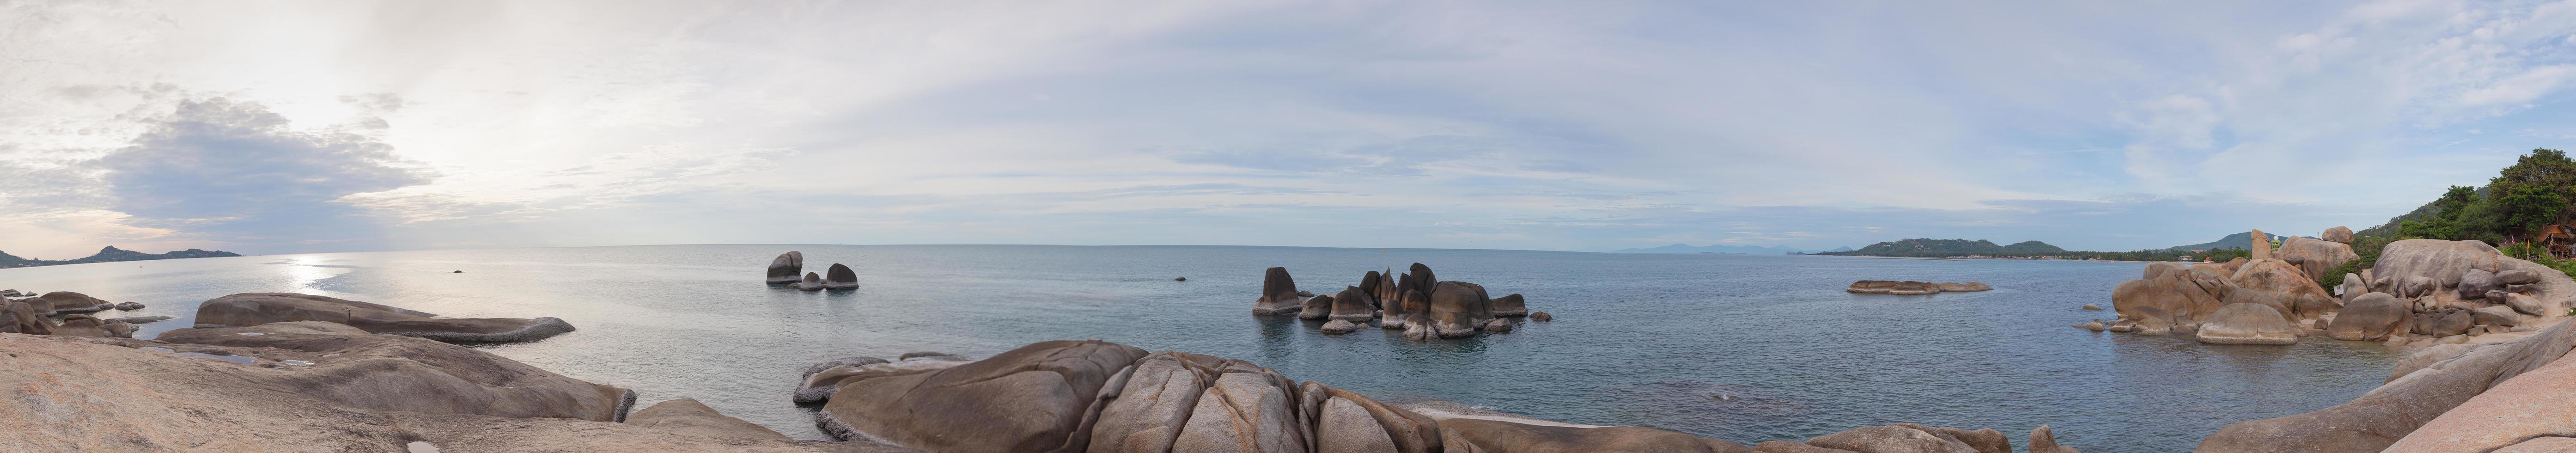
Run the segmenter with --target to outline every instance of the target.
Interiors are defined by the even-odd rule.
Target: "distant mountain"
[[[188,258],[224,257],[235,257],[243,255],[230,252],[193,249],[156,254],[149,254],[125,250],[112,246],[107,246],[97,253],[88,257],[70,260],[29,260],[0,251],[0,268],[25,267],[52,265],[151,260]]]
[[[1683,254],[1698,253],[1737,254],[1774,254],[1805,253],[1810,251],[1783,246],[1718,245],[1702,246],[1694,246],[1676,243],[1668,245],[1650,248],[1632,248],[1615,250],[1611,253]]]
[[[2251,231],[2232,234],[2214,242],[2198,244],[2178,246],[2161,249],[2158,251],[2220,250],[2244,250],[2250,247],[2252,239]],[[2267,233],[2267,240],[2272,241],[2284,240],[2289,236]]]
[[[1825,252],[1844,252],[1853,251],[1854,249],[1850,247],[1846,246],[1838,247]]]
[[[2038,241],[2028,241],[2006,245],[1999,245],[1986,240],[1943,239],[1915,238],[1873,244],[1857,250],[1824,253],[1837,255],[1912,257],[1945,257],[1978,255],[1989,256],[2033,256],[2063,254],[2067,250]]]

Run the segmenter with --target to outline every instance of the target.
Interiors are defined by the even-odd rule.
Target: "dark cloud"
[[[427,183],[432,175],[411,168],[391,154],[392,147],[363,135],[289,130],[287,119],[258,104],[213,98],[180,102],[173,113],[153,120],[148,130],[131,142],[91,163],[109,185],[110,208],[130,215],[137,226],[173,229],[186,236],[227,243],[268,244],[364,241],[379,239],[377,223],[356,207],[339,201],[342,197]]]

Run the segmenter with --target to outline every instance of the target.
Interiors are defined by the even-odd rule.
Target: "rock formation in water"
[[[1262,290],[1252,311],[1256,315],[1270,315],[1302,312],[1304,301],[1285,267],[1271,267],[1266,270]]]
[[[873,439],[926,451],[1001,451],[1109,453],[1206,451],[1339,453],[1346,452],[1902,452],[1999,453],[2013,450],[2001,432],[1906,424],[1865,427],[1800,441],[1772,441],[1753,446],[1645,427],[1575,425],[1481,411],[1443,401],[1396,405],[1313,381],[1298,382],[1273,370],[1244,361],[1175,351],[1152,352],[1108,342],[1059,340],[1035,343],[982,360],[930,369],[845,376],[824,384],[838,387],[816,415],[818,426],[840,438]],[[2068,453],[2044,427],[2033,432],[2033,452]]]
[[[1359,283],[1334,294],[1310,296],[1292,305],[1274,306],[1267,297],[1256,303],[1255,314],[1295,312],[1303,319],[1328,321],[1318,328],[1337,334],[1364,329],[1374,320],[1382,330],[1402,329],[1406,338],[1421,339],[1470,337],[1479,332],[1508,332],[1517,323],[1505,321],[1509,326],[1492,326],[1498,318],[1516,318],[1530,315],[1525,298],[1518,293],[1491,299],[1479,284],[1438,281],[1427,264],[1415,263],[1401,276],[1379,271],[1364,272]],[[1273,267],[1265,278],[1265,292],[1275,294],[1295,288],[1284,268]],[[1443,288],[1460,288],[1456,294],[1444,293]]]
[[[775,257],[767,269],[766,282],[770,284],[788,284],[797,283],[803,273],[802,269],[804,257],[800,251],[790,251]]]
[[[1309,320],[1319,320],[1328,318],[1336,301],[1336,297],[1332,295],[1318,295],[1304,300],[1299,313],[1299,318]]]
[[[1923,295],[1947,292],[1974,292],[1992,290],[1991,286],[1977,282],[1951,283],[1933,283],[1909,281],[1862,280],[1853,283],[1846,288],[1846,292],[1862,294]]]
[[[855,273],[848,267],[839,263],[834,263],[828,269],[823,284],[824,289],[855,289],[859,287]]]
[[[1329,319],[1357,323],[1365,323],[1374,317],[1373,313],[1376,309],[1377,304],[1369,293],[1357,287],[1350,287],[1333,296],[1328,315]]]
[[[1431,326],[1440,338],[1460,338],[1476,335],[1492,317],[1485,290],[1479,284],[1452,282],[1439,282],[1432,293],[1428,314]]]
[[[373,333],[417,337],[449,342],[502,342],[533,341],[572,331],[572,326],[558,318],[436,318],[434,314],[370,303],[345,300],[324,296],[289,293],[241,293],[211,299],[200,304],[195,320],[197,328],[245,327],[280,322],[312,320],[338,323]]]
[[[1513,293],[1494,299],[1489,303],[1492,314],[1498,317],[1524,317],[1528,315],[1529,311],[1523,296],[1517,293]]]
[[[802,291],[821,291],[828,288],[828,286],[818,273],[807,272],[798,282],[791,285],[791,288]]]

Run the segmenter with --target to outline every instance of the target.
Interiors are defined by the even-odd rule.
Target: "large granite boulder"
[[[110,337],[108,331],[103,328],[105,322],[97,318],[84,314],[72,314],[64,316],[60,322],[52,327],[52,335],[86,337]]]
[[[2155,279],[2163,275],[2168,272],[2181,271],[2185,270],[2189,267],[2183,263],[2167,261],[2160,261],[2147,264],[2144,268],[2142,279]]]
[[[506,417],[553,417],[615,422],[624,418],[635,396],[627,390],[569,378],[473,348],[410,337],[372,334],[354,327],[326,322],[294,321],[233,328],[191,328],[166,331],[155,338],[160,342],[237,348],[232,355],[250,356],[269,347],[293,352],[272,357],[278,360],[300,360],[312,363],[292,371],[250,376],[270,389],[314,397],[351,407],[431,413],[479,414]]]
[[[2326,230],[2319,236],[2323,241],[2346,244],[2350,244],[2355,240],[2353,231],[2345,226],[2336,226]]]
[[[851,268],[839,263],[834,263],[828,269],[822,283],[823,289],[855,289],[859,287],[855,273]]]
[[[2342,298],[2344,303],[2348,304],[2355,297],[2372,292],[2363,277],[2353,273],[2346,273],[2343,281],[2339,286],[2340,292],[2338,296]]]
[[[2523,338],[2481,346],[2405,374],[2345,404],[2291,416],[2242,422],[2227,426],[2204,440],[2195,451],[2202,453],[2264,452],[2269,453],[2428,451],[2391,448],[2394,443],[2493,387],[2558,360],[2576,345],[2576,329],[2569,323],[2560,323]],[[2459,414],[2462,419],[2492,424],[2500,413],[2464,411]]]
[[[891,444],[928,451],[1082,452],[1089,444],[1093,425],[1102,409],[1103,388],[1122,388],[1134,364],[1147,355],[1139,349],[1104,341],[1056,341],[1037,342],[982,360],[928,372],[845,379],[818,415],[818,426],[838,437],[879,439]]]
[[[1102,453],[1129,453],[1168,452],[1196,406],[1198,399],[1229,359],[1180,352],[1164,351],[1151,354],[1137,362],[1131,375],[1101,409],[1088,440],[1088,451]]]
[[[196,315],[196,328],[245,327],[277,322],[306,321],[327,321],[346,325],[374,333],[417,337],[450,342],[500,342],[533,341],[572,331],[572,326],[558,318],[435,318],[433,314],[376,304],[315,295],[288,293],[243,293],[218,297],[201,303]]]
[[[54,323],[43,311],[35,308],[32,304],[21,301],[0,301],[0,333],[18,333],[40,335],[52,335]]]
[[[1368,292],[1357,287],[1349,287],[1333,297],[1329,314],[1329,319],[1358,323],[1364,323],[1373,318],[1375,310],[1378,304]]]
[[[972,361],[958,356],[939,354],[924,355],[912,355],[892,361],[871,357],[853,357],[823,362],[810,366],[792,400],[798,403],[813,403],[826,401],[840,389],[840,385],[843,381],[936,371]]]
[[[2495,274],[2483,269],[2472,268],[2463,271],[2460,282],[2451,289],[2459,299],[2485,299],[2488,292],[2500,289],[2500,285],[2496,281]]]
[[[1444,434],[1445,452],[1538,453],[1640,452],[1715,452],[1710,440],[1678,432],[1644,427],[1624,426],[1589,427],[1539,424],[1480,418],[1454,417],[1439,419],[1438,423]]]
[[[2519,325],[2521,321],[2521,315],[2510,307],[2502,305],[2496,305],[2470,310],[2472,317],[2472,323],[2480,325],[2496,325],[2509,327]]]
[[[2524,443],[2532,439],[2546,437],[2567,438],[2576,431],[2576,361],[2562,358],[2538,363],[2521,363],[2513,365],[2539,365],[2514,377],[2497,379],[2483,391],[2427,422],[2384,450],[2389,452],[2460,453],[2484,453]],[[2532,450],[2559,452],[2576,451],[2576,444],[2562,449]]]
[[[790,251],[775,257],[767,269],[766,282],[772,284],[789,284],[798,282],[802,274],[803,256],[801,251]]]
[[[1408,290],[1402,299],[1403,314],[1402,318],[1403,337],[1410,339],[1423,340],[1438,338],[1438,332],[1434,325],[1434,320],[1431,315],[1429,297],[1419,290]]]
[[[1444,338],[1457,338],[1473,336],[1493,317],[1484,287],[1472,283],[1449,281],[1438,283],[1431,297],[1428,316],[1438,336]]]
[[[2348,262],[2358,259],[2357,255],[2348,244],[2301,237],[2291,237],[2284,240],[2273,258],[2295,263],[2301,274],[2311,281],[2320,281],[2330,272]]]
[[[2229,274],[2218,266],[2204,265],[2185,269],[2162,272],[2152,279],[2130,280],[2119,285],[2112,291],[2112,309],[2124,319],[2137,319],[2142,308],[2154,308],[2178,318],[2177,321],[2192,322],[2224,305],[2221,301],[2236,287],[2229,279]]]
[[[1240,361],[1228,361],[1214,371],[1214,377],[1197,399],[1173,444],[1174,452],[1267,452],[1286,453],[1303,452],[1313,440],[1305,420],[1298,388],[1292,381],[1267,368]]]
[[[679,398],[662,402],[634,412],[624,422],[628,424],[668,432],[685,433],[698,436],[720,438],[788,440],[787,436],[761,426],[736,418],[724,415],[712,408],[692,398]]]
[[[115,303],[93,297],[81,293],[66,291],[55,291],[46,293],[36,298],[47,303],[46,307],[39,308],[49,308],[49,314],[78,313],[89,313],[101,311],[113,308]]]
[[[2301,271],[2300,266],[2292,265],[2284,260],[2251,260],[2228,279],[2235,287],[2230,293],[2253,291],[2268,294],[2282,305],[2283,313],[2298,319],[2312,319],[2334,309],[2334,298],[2316,283],[2316,279]]]
[[[2273,258],[2272,252],[2274,248],[2267,234],[2258,229],[2251,230],[2249,253],[2252,260],[2260,260]]]
[[[1372,297],[1382,304],[1388,304],[1396,302],[1401,296],[1401,289],[1391,269],[1375,275],[1376,284],[1372,288]]]
[[[2518,293],[2508,293],[2503,303],[2520,313],[2538,316],[2544,316],[2551,311],[2551,307],[2530,296]],[[2563,309],[2557,311],[2563,313]]]
[[[2434,287],[2421,289],[2421,294],[2412,294],[2417,288],[2401,288],[2400,297],[2417,298],[2420,305],[2431,307],[2459,305],[2464,299],[2460,293],[2438,290],[2457,285],[2439,285],[2443,281],[2460,282],[2471,268],[2496,274],[2496,280],[2507,292],[2527,294],[2544,303],[2559,304],[2576,294],[2576,280],[2552,268],[2501,254],[2482,241],[2453,241],[2422,239],[2394,241],[2384,248],[2373,269],[2376,277],[2384,280],[2420,277],[2434,281]],[[2543,314],[2549,319],[2564,317],[2562,312]],[[2417,286],[2421,283],[2400,283],[2407,286]],[[2526,280],[2532,283],[2512,283]]]
[[[1522,294],[1514,293],[1491,300],[1489,306],[1494,316],[1501,317],[1523,317],[1530,314]]]
[[[1320,326],[1319,331],[1326,334],[1334,334],[1334,335],[1351,333],[1360,329],[1363,324],[1341,319],[1333,319]]]
[[[2051,428],[2047,425],[2042,425],[2031,432],[2027,438],[2027,453],[2081,453],[2077,449],[2056,444]]]
[[[1300,319],[1317,320],[1324,319],[1330,316],[1333,307],[1337,301],[1336,295],[1318,295],[1307,299],[1302,305],[1299,315]]]
[[[2393,334],[2400,335],[2407,333],[2407,322],[2413,317],[2408,302],[2386,293],[2373,292],[2359,295],[2343,306],[2342,310],[2326,326],[2328,336],[2336,340],[2355,341],[2383,341]]]
[[[2465,310],[2450,310],[2443,313],[2433,321],[2430,334],[2436,337],[2463,335],[2471,328],[2475,326],[2474,317],[2471,313]]]
[[[2198,342],[2212,344],[2295,344],[2299,339],[2298,329],[2287,321],[2275,308],[2259,304],[2239,303],[2222,307],[2199,326],[2196,336]]]
[[[1262,290],[1252,311],[1256,315],[1269,315],[1295,313],[1302,311],[1304,307],[1304,299],[1299,295],[1294,282],[1285,267],[1271,267],[1266,270]]]

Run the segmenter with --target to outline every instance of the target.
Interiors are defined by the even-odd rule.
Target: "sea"
[[[1801,440],[1857,427],[1898,422],[2003,430],[2019,445],[2030,430],[2048,424],[2061,444],[2102,452],[2189,451],[2201,438],[2230,423],[2295,414],[2347,402],[2382,383],[2401,352],[2378,344],[2314,339],[2290,346],[2203,345],[2184,337],[2096,333],[2069,326],[2116,315],[2079,307],[2110,304],[2110,289],[2141,274],[2143,262],[1882,259],[1840,256],[1591,253],[1545,251],[1214,246],[854,245],[658,245],[266,255],[0,269],[0,289],[79,292],[148,308],[103,316],[178,316],[142,327],[138,339],[189,325],[199,302],[234,292],[297,292],[387,304],[454,317],[560,317],[579,330],[541,341],[473,346],[575,378],[632,389],[643,405],[684,396],[799,439],[830,439],[812,426],[815,408],[789,401],[804,366],[833,357],[931,351],[981,357],[1045,339],[1103,339],[1150,350],[1178,350],[1250,360],[1298,380],[1312,380],[1393,402],[1442,400],[1569,423],[1650,426],[1750,444],[1771,439]],[[1358,283],[1365,271],[1401,270],[1418,261],[1442,279],[1479,283],[1495,296],[1521,293],[1532,310],[1553,313],[1554,322],[1525,322],[1514,333],[1418,342],[1375,327],[1344,335],[1322,335],[1317,321],[1249,314],[1267,267],[1286,266],[1302,289],[1328,294]],[[857,271],[860,289],[811,293],[762,283],[767,263],[788,250],[804,252],[808,272],[842,262]],[[1993,291],[1912,296],[1850,294],[1843,287],[1864,279],[1984,282]]]

